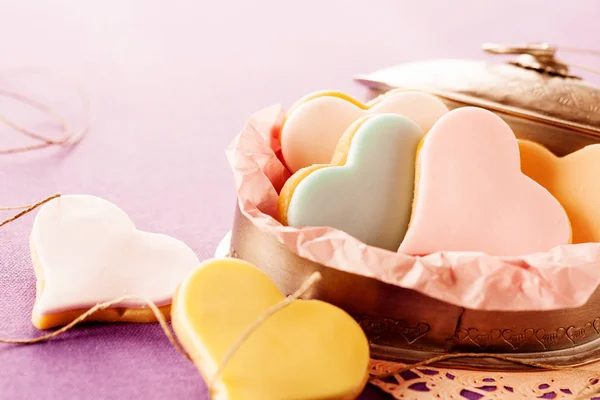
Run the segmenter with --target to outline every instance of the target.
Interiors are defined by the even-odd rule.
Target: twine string
[[[600,76],[600,69],[599,69],[584,65],[580,64],[571,63],[567,64],[572,67],[578,68],[592,73],[599,74]]]
[[[19,147],[14,147],[0,150],[0,155],[19,153],[42,149],[52,146],[60,146],[76,144],[87,132],[89,128],[89,101],[81,83],[75,78],[75,84],[82,106],[83,113],[82,120],[82,125],[79,130],[75,130],[67,120],[51,107],[19,93],[0,89],[0,96],[6,97],[12,99],[44,113],[50,116],[52,120],[60,126],[63,133],[62,137],[58,139],[53,139],[39,133],[33,132],[23,127],[9,118],[0,114],[0,122],[13,129],[23,135],[42,142]]]
[[[570,53],[582,54],[596,56],[600,56],[600,50],[587,49],[567,46],[554,46],[559,51]],[[570,67],[578,68],[582,70],[600,75],[600,69],[593,67],[581,64],[569,62],[566,64]]]
[[[567,46],[556,46],[557,49],[561,51],[572,53],[584,54],[589,55],[600,56],[600,50],[588,49],[575,47]]]
[[[22,211],[0,222],[0,227],[12,222],[29,213],[41,206],[56,198],[60,197],[61,195],[60,193],[56,193],[34,204],[29,205],[19,206],[0,207],[0,211],[22,209]]]
[[[165,335],[174,347],[187,358],[190,359],[188,354],[177,340],[169,327],[166,319],[164,315],[156,305],[155,303],[148,299],[138,296],[124,296],[117,299],[95,305],[70,323],[48,334],[34,338],[28,339],[14,339],[0,338],[0,343],[13,344],[33,344],[49,340],[65,333],[86,320],[96,313],[124,302],[134,300],[143,301],[152,311],[160,325]]]
[[[246,329],[234,343],[225,355],[219,364],[212,378],[207,384],[209,392],[212,392],[216,383],[221,376],[225,368],[228,364],[232,357],[236,354],[239,349],[258,328],[270,317],[274,314],[283,309],[302,296],[315,285],[314,284],[322,279],[320,272],[315,272],[305,280],[298,290],[280,302],[269,308]]]
[[[587,383],[589,384],[585,386],[581,389],[575,394],[575,399],[573,400],[578,400],[591,399],[593,395],[599,393],[600,391],[600,390],[596,389],[589,393],[585,393],[590,387],[590,383]]]
[[[63,132],[68,132],[70,129],[68,122],[50,107],[39,102],[33,99],[31,99],[19,93],[0,89],[0,95],[14,100],[36,109],[47,114],[61,127]],[[24,135],[43,142],[47,144],[58,144],[63,142],[68,139],[68,135],[62,138],[57,140],[48,138],[43,135],[31,131],[14,122],[4,115],[0,114],[0,121],[6,125]]]
[[[0,207],[0,211],[7,211],[22,210],[26,208],[28,208],[32,206],[31,204],[26,204],[28,205],[9,206],[4,206]]]

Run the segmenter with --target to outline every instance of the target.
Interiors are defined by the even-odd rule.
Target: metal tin
[[[312,272],[319,271],[323,277],[307,295],[339,306],[355,317],[370,339],[372,356],[382,359],[415,362],[445,353],[468,352],[499,353],[527,361],[562,366],[577,366],[600,359],[600,290],[583,306],[575,309],[551,311],[511,312],[479,311],[460,307],[433,299],[420,293],[324,266],[297,256],[271,236],[261,231],[237,209],[231,234],[229,255],[252,262],[268,274],[284,293],[291,294]],[[496,112],[512,126],[518,136],[543,143],[558,154],[565,154],[592,143],[600,142],[600,91],[569,73],[566,65],[556,60],[545,46],[521,48],[490,46],[486,50],[501,53],[522,52],[526,57],[508,64],[491,64],[473,61],[438,61],[403,65],[357,78],[360,82],[379,92],[398,87],[422,90],[438,95],[452,108],[468,105],[483,107]],[[446,360],[443,366],[508,370],[528,367],[494,359],[462,359]],[[222,246],[228,246],[226,237]]]

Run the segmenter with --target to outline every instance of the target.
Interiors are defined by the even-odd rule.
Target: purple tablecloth
[[[327,88],[340,89],[361,97],[366,93],[351,81],[351,75],[404,61],[446,57],[483,57],[478,47],[485,41],[510,42],[541,40],[583,47],[598,47],[600,3],[593,0],[576,2],[552,1],[380,1],[364,2],[309,0],[291,3],[272,0],[227,2],[187,1],[5,1],[0,2],[0,89],[8,75],[7,68],[29,66],[55,67],[82,75],[91,101],[91,131],[81,144],[71,150],[48,150],[32,154],[0,157],[0,206],[33,202],[53,192],[94,194],[112,200],[126,211],[141,229],[166,233],[187,242],[202,259],[212,256],[217,243],[230,227],[235,198],[231,174],[223,151],[252,111],[279,101],[286,106],[310,91]],[[82,327],[52,342],[29,346],[0,345],[0,399],[206,399],[205,387],[195,368],[172,348],[157,325],[98,325]],[[29,319],[34,297],[35,281],[29,256],[28,241],[32,215],[0,229],[0,336],[22,338],[38,336]],[[8,146],[16,135],[0,125],[0,144]],[[380,398],[376,389],[369,389],[363,398]],[[600,59],[572,58],[599,66]],[[5,114],[12,105],[0,102],[0,113]]]

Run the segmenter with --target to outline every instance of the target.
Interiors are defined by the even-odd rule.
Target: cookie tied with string
[[[216,400],[295,399],[328,399],[332,400],[353,399],[359,396],[368,380],[369,346],[366,336],[356,321],[341,309],[323,301],[286,299],[273,282],[255,266],[242,260],[226,258],[206,261],[183,281],[173,301],[173,325],[176,335],[212,389],[212,398]]]
[[[185,244],[169,236],[139,231],[125,213],[109,201],[89,195],[66,195],[54,199],[41,207],[34,221],[30,242],[31,252],[37,280],[37,294],[32,316],[33,324],[40,329],[46,329],[67,324],[97,304],[114,300],[124,296],[140,296],[155,303],[164,315],[169,315],[172,296],[181,280],[200,263],[193,251]],[[123,322],[156,322],[156,317],[141,299],[131,299],[99,311],[88,319],[92,321]]]

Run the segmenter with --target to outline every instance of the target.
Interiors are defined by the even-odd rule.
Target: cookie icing
[[[369,103],[364,104],[342,93],[336,92],[328,92],[309,96],[298,103],[289,113],[281,130],[281,151],[286,164],[292,173],[310,165],[330,163],[338,141],[343,134],[353,122],[364,116],[387,113],[395,113],[403,115],[415,122],[425,134],[431,127],[448,109],[441,100],[433,96],[422,92],[393,90]]]
[[[299,399],[323,399],[340,400],[357,398],[365,385],[368,377],[369,355],[369,344],[364,332],[353,318],[342,310],[328,303],[316,300],[295,300],[289,305],[270,316],[245,341],[230,360],[215,385],[211,398],[218,400]],[[238,259],[225,258],[205,261],[182,282],[173,300],[173,325],[176,335],[204,377],[213,381],[217,367],[244,331],[271,307],[286,299],[269,277],[253,265]]]
[[[600,242],[600,144],[591,145],[563,157],[558,157],[541,145],[530,141],[520,140],[519,143],[522,171],[544,187],[562,204],[570,220],[572,229],[572,243]]]
[[[287,225],[296,227],[317,226],[333,227],[345,232],[370,245],[396,251],[406,231],[410,217],[414,188],[415,155],[418,144],[424,135],[416,124],[407,118],[397,114],[382,114],[374,116],[368,116],[356,122],[345,135],[351,137],[347,154],[337,155],[333,159],[339,159],[343,165],[329,166],[316,169],[304,177],[303,169],[296,174],[301,175],[301,180],[294,183],[294,177],[290,178],[288,186],[296,184],[287,207]],[[287,191],[285,187],[281,192],[284,196]]]
[[[568,244],[570,240],[570,226],[568,218],[560,203],[544,188],[521,172],[517,140],[509,126],[499,117],[490,111],[473,107],[464,107],[451,111],[441,118],[424,138],[417,156],[417,179],[414,208],[410,226],[398,251],[415,255],[423,255],[440,251],[475,251],[497,256],[514,256],[547,251],[556,246]]]
[[[89,195],[64,195],[49,202],[42,207],[35,218],[31,235],[32,255],[39,268],[37,279],[43,281],[43,290],[39,292],[34,311],[42,315],[57,313],[75,309],[88,308],[98,303],[116,299],[126,295],[134,295],[146,297],[159,305],[169,304],[177,286],[185,276],[199,264],[198,258],[187,245],[169,236],[139,231],[125,213],[109,201]],[[147,305],[134,300],[118,305],[124,307],[139,307]]]

